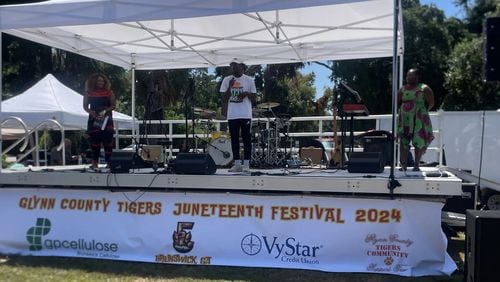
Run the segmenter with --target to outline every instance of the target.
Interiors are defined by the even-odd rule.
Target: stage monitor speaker
[[[491,281],[499,281],[500,275],[500,261],[499,257],[500,249],[500,242],[499,238],[500,230],[500,211],[486,210],[479,211],[477,210],[467,210],[466,217],[466,254],[465,259],[466,281],[470,282]]]
[[[484,77],[485,81],[500,81],[500,17],[491,17],[486,19],[484,30],[485,30],[486,38],[484,53]]]
[[[109,167],[111,173],[128,173],[130,169],[143,168],[144,166],[144,162],[140,156],[134,151],[126,150],[114,150],[110,157],[110,162]]]
[[[381,152],[351,152],[349,155],[349,159],[347,163],[347,168],[348,172],[353,173],[380,173],[384,171],[384,161]]]
[[[391,160],[391,156],[392,144],[390,140],[387,136],[365,136],[363,139],[363,151],[366,152],[380,152],[383,159],[383,164],[386,165],[390,166],[392,162]]]
[[[215,174],[217,168],[215,163],[213,159],[209,154],[193,153],[179,153],[174,161],[172,169],[174,173],[179,174],[209,175]]]

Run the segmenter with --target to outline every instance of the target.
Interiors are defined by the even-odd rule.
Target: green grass
[[[357,273],[333,273],[316,271],[262,268],[229,267],[215,266],[192,266],[146,263],[74,258],[21,256],[10,256],[0,255],[0,281],[7,281],[149,281],[315,281],[355,282],[360,281],[380,282],[413,281],[417,282],[438,281],[462,281],[464,273],[460,270],[450,276],[408,278],[391,275],[380,275]],[[449,240],[449,253],[461,269],[463,266],[464,240],[460,238],[453,238]]]

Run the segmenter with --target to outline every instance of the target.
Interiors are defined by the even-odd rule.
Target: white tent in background
[[[87,123],[88,115],[83,109],[83,96],[69,88],[56,79],[52,74],[48,74],[26,91],[1,103],[1,107],[0,120],[10,116],[15,116],[21,118],[26,124],[28,128],[32,128],[47,119],[55,119],[62,125],[65,130],[83,130],[87,128]],[[132,117],[115,111],[114,110],[113,115],[114,120],[118,123],[118,128],[123,129],[132,129]],[[48,126],[53,125],[49,123]]]

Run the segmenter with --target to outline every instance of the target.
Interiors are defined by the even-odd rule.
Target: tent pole
[[[0,113],[2,113],[1,102],[2,102],[3,92],[3,82],[2,84],[3,78],[3,68],[2,53],[3,46],[2,35],[2,31],[0,31]],[[3,153],[3,137],[1,131],[1,124],[0,126],[0,173],[2,172],[3,162],[3,157],[2,159]]]
[[[394,175],[395,165],[394,157],[396,140],[397,135],[396,132],[396,124],[397,92],[398,82],[397,84],[398,76],[398,28],[400,8],[399,4],[399,0],[394,0],[394,14],[393,37],[393,45],[392,78],[392,131],[393,135],[392,142],[392,154],[391,158],[393,161],[391,165],[388,186],[389,191],[390,189],[390,196],[392,200],[394,197],[394,189],[399,186],[401,186],[399,182],[396,180]]]
[[[404,53],[405,49],[404,42],[404,32],[403,17],[402,13],[401,0],[399,3],[400,14],[399,15],[399,32],[400,30],[399,39],[399,74],[398,89],[402,87],[403,86],[404,74]],[[399,163],[400,159],[399,153],[397,158],[393,158],[394,163]],[[398,149],[397,146],[394,147],[396,153]],[[396,129],[397,127],[397,119],[396,121]]]
[[[133,140],[136,140],[136,132],[135,113],[135,75],[136,63],[135,65],[136,54],[132,52],[131,57],[131,61],[132,81],[131,89],[132,93],[132,107],[131,111],[132,119],[132,136]]]

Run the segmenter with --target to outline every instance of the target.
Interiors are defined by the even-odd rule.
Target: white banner
[[[336,272],[365,272],[391,274],[406,276],[449,275],[456,269],[456,265],[446,252],[447,240],[442,231],[440,219],[442,204],[423,201],[343,198],[322,196],[264,196],[217,193],[114,192],[98,190],[27,189],[2,188],[0,192],[0,217],[2,224],[0,235],[0,253],[12,253],[28,255],[82,257],[164,263],[267,267],[309,269]]]

